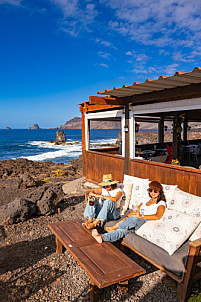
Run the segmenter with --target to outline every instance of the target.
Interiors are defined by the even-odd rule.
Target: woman
[[[119,218],[119,209],[122,196],[122,190],[119,188],[117,186],[118,181],[113,180],[111,173],[103,176],[103,181],[99,184],[102,188],[95,189],[90,192],[87,204],[83,215],[87,218],[87,222],[83,223],[83,226],[87,227],[88,229],[92,229],[96,227],[100,222],[106,221],[115,220]],[[93,217],[95,219],[93,222]]]
[[[113,242],[119,239],[124,237],[127,233],[136,231],[138,229],[148,220],[159,220],[163,215],[165,211],[166,205],[166,199],[164,194],[162,185],[157,181],[153,181],[149,183],[149,195],[151,198],[149,201],[143,202],[138,206],[137,211],[133,211],[126,217],[112,227],[107,227],[106,230],[109,233],[99,234],[96,229],[92,231],[92,235],[100,244],[104,241],[108,241]]]

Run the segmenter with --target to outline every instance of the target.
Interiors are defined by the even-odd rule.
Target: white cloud
[[[22,1],[23,0],[0,0],[0,4],[9,4],[15,6],[20,6],[20,5]]]
[[[99,38],[97,38],[96,37],[95,42],[100,44],[101,45],[105,45],[103,46],[115,48],[112,44],[111,42],[103,40]]]
[[[192,62],[194,61],[192,57],[193,57],[191,53],[191,55],[182,54],[181,52],[175,52],[174,54],[173,52],[173,57],[174,61],[179,62]]]
[[[61,28],[63,30],[74,36],[78,36],[81,31],[90,31],[89,25],[93,23],[98,13],[93,3],[89,3],[89,1],[85,1],[85,3],[78,0],[50,0],[52,3],[60,9],[63,15],[63,19],[60,20]]]
[[[133,63],[139,62],[143,64],[147,64],[146,63],[149,59],[147,55],[145,54],[140,54],[136,52],[132,51],[127,51],[126,54],[127,56],[131,56],[133,59],[134,60],[129,60],[126,62],[130,63],[135,64]]]
[[[167,75],[170,76],[174,74],[176,72],[179,65],[177,63],[169,65],[164,69]]]
[[[108,65],[104,63],[100,63],[99,66],[107,68],[110,67]]]
[[[109,28],[125,36],[128,36],[138,42],[148,45],[155,45],[161,47],[172,45],[176,47],[181,46],[192,47],[195,41],[196,42],[200,43],[201,37],[201,1],[195,0],[159,0],[155,1],[151,0],[143,0],[139,1],[131,0],[124,1],[120,0],[102,0],[101,2],[110,7],[115,13],[116,20],[109,21]]]
[[[107,59],[111,56],[109,53],[104,53],[106,52],[99,51],[98,54],[100,57]]]

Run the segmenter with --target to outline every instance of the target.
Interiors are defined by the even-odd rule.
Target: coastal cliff
[[[121,127],[121,123],[117,121],[113,122],[107,121],[92,121],[91,124],[91,129],[120,129]],[[62,125],[58,128],[63,129],[82,129],[82,122],[81,118],[77,117],[74,118],[68,121],[63,125]]]

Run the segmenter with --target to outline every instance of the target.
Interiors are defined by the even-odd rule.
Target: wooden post
[[[120,291],[125,294],[126,293],[128,292],[129,286],[129,280],[124,280],[126,281],[120,281],[118,285]]]
[[[186,117],[184,117],[183,128],[183,141],[187,141],[187,134],[188,122],[188,118]]]
[[[178,284],[177,287],[177,298],[178,302],[183,302],[187,301],[188,296],[189,296],[194,274],[195,274],[196,266],[197,261],[200,249],[200,246],[194,247],[194,246],[190,246],[187,262],[186,269],[184,274],[184,278],[183,282]],[[193,241],[192,244],[193,245]]]
[[[100,291],[99,289],[92,279],[90,279],[90,302],[94,302],[99,301]]]
[[[62,244],[60,240],[56,237],[56,253],[58,254],[62,254]]]
[[[127,101],[125,104],[125,124],[124,128],[125,136],[125,153],[124,170],[124,174],[129,174],[129,166],[130,152],[129,135],[129,104]]]
[[[180,114],[179,112],[175,112],[174,114],[173,123],[173,152],[172,159],[175,160],[179,160],[180,162],[181,148],[181,121]]]
[[[85,133],[85,114],[86,113],[82,112],[82,151],[85,150],[86,150],[86,146]]]
[[[158,142],[160,143],[164,143],[164,117],[162,117],[159,122],[158,125]]]

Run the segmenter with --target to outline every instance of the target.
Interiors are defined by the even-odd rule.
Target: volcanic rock
[[[37,123],[36,122],[33,126],[28,128],[29,129],[40,129]]]
[[[21,181],[22,179],[21,187],[27,188],[30,187],[34,187],[36,184],[35,180],[33,178],[30,174],[26,173],[25,172],[22,176]]]
[[[86,181],[87,180],[83,177],[81,178],[79,178],[63,185],[62,188],[65,195],[72,195],[74,194],[79,195],[83,195],[84,193],[83,194],[84,189],[84,185]]]
[[[39,210],[39,214],[42,215],[49,214],[53,212],[55,208],[55,206],[54,202],[57,196],[55,192],[50,188],[48,188],[44,193],[42,198],[37,202],[38,210]]]
[[[53,142],[52,140],[51,143],[55,143],[57,145],[62,144],[66,142],[66,138],[65,133],[63,130],[59,130],[55,133],[57,133],[56,138]]]
[[[1,207],[0,208],[0,224],[11,224],[26,220],[33,216],[36,212],[36,205],[32,202],[26,199],[22,198],[17,198],[12,202],[11,202],[8,204]]]

